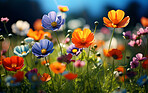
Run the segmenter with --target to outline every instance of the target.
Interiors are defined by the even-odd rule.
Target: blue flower
[[[82,48],[78,48],[74,46],[76,45],[70,45],[67,50],[67,53],[71,53],[72,55],[76,55],[77,56],[82,52]]]
[[[16,86],[20,85],[20,82],[15,82],[16,78],[15,78],[11,76],[7,76],[5,79],[6,85],[9,86]]]
[[[29,37],[27,38],[26,38],[23,40],[27,43],[30,43],[34,41],[34,39]]]
[[[50,41],[46,39],[42,39],[41,41],[40,39],[40,43],[36,42],[32,47],[32,53],[39,58],[48,56],[48,55],[52,53],[54,49],[53,48],[53,43]]]
[[[47,14],[49,15],[44,15],[42,18],[42,26],[46,29],[54,31],[58,30],[61,26],[62,25],[64,24],[64,18],[63,20],[61,16],[57,16],[55,12],[53,11],[52,11]]]
[[[137,81],[137,83],[140,87],[141,86],[145,84],[148,83],[148,76],[147,75],[143,75],[145,76],[141,76]]]
[[[14,54],[20,57],[23,57],[28,55],[30,51],[29,46],[27,45],[23,45],[19,46],[16,46],[14,49]]]

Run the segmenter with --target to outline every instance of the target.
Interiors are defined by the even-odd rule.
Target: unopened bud
[[[67,33],[70,34],[72,33],[72,30],[68,30]]]
[[[97,25],[100,23],[97,21],[95,21],[94,24]]]

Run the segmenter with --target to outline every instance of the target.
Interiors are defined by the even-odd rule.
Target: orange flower
[[[65,12],[69,11],[69,8],[66,6],[58,6],[58,8],[61,12]]]
[[[148,18],[144,17],[141,18],[141,23],[144,27],[148,27]]]
[[[65,74],[64,77],[69,80],[75,80],[73,79],[77,78],[78,75],[77,74],[69,73],[67,74]]]
[[[120,44],[118,44],[117,47],[118,50],[122,51],[126,50],[125,49],[124,45]]]
[[[103,20],[105,24],[105,26],[113,28],[122,28],[127,26],[130,20],[130,17],[128,16],[124,18],[125,13],[123,12],[125,11],[120,10],[114,11],[116,10],[112,10],[108,12],[108,15],[109,19],[105,17],[103,17]]]
[[[99,48],[105,44],[106,43],[102,40],[99,40],[95,41],[92,45],[92,46],[97,45],[97,48],[95,49]]]
[[[9,57],[5,58],[2,62],[4,68],[9,71],[16,71],[20,69],[24,66],[24,61],[22,57],[14,56],[10,57],[9,59]]]
[[[23,80],[24,78],[24,72],[22,71],[18,71],[14,74],[13,78],[14,76],[16,78],[15,82],[19,82]]]
[[[33,31],[31,28],[27,34],[27,36],[33,38],[35,40],[39,40],[44,39],[45,35],[50,38],[51,38],[51,33],[47,32],[45,32],[42,30],[37,31]]]
[[[79,48],[85,48],[90,46],[94,41],[94,34],[92,33],[90,29],[86,29],[86,27],[83,31],[79,28],[78,28],[76,29],[75,29],[72,35],[72,40],[71,38],[73,45],[74,43],[76,47]]]
[[[126,69],[122,66],[120,66],[114,70],[119,71],[121,71],[119,72],[125,73]]]
[[[103,48],[103,52],[106,57],[111,57],[108,52],[110,51],[113,49],[109,49],[110,50],[108,51],[108,49],[104,49]]]
[[[110,56],[111,56],[115,59],[117,60],[121,60],[123,56],[121,51],[117,49],[113,49],[108,52]]]
[[[43,30],[44,28],[42,26],[42,21],[41,23],[42,19],[38,19],[34,22],[33,26],[35,30]]]
[[[42,65],[46,65],[44,64],[49,63],[49,60],[47,60],[47,63],[45,60],[41,62]]]
[[[51,78],[49,74],[48,73],[44,73],[42,77],[41,78],[40,77],[41,81],[46,82],[44,81],[49,81]]]
[[[53,72],[57,74],[62,73],[65,71],[66,67],[66,65],[62,63],[58,62],[53,62],[55,63],[50,64],[50,68]]]
[[[119,79],[122,83],[123,82],[127,79],[128,79],[127,75],[123,76],[120,76]]]
[[[148,70],[148,59],[146,60],[142,63],[142,66],[143,68]]]

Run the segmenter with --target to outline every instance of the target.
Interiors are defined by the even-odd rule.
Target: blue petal
[[[41,54],[41,48],[39,43],[38,42],[36,43],[32,46],[32,52],[39,54]]]
[[[46,15],[43,15],[42,20],[42,25],[43,23],[47,24],[51,24],[50,18]]]
[[[21,53],[20,46],[17,46],[13,49],[19,53]]]
[[[54,43],[50,42],[47,48],[47,51],[49,51],[53,48],[53,44]]]
[[[49,18],[51,22],[55,22],[56,20],[56,13],[53,11],[52,11],[48,13]]]
[[[41,49],[47,49],[48,44],[50,43],[49,40],[45,39],[41,39],[43,40],[40,40],[40,43]]]
[[[60,16],[58,16],[57,20],[57,24],[60,24],[62,20],[62,17]]]

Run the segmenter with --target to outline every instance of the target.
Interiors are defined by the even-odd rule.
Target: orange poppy
[[[24,72],[22,71],[18,71],[14,74],[13,78],[14,76],[16,78],[15,82],[19,82],[23,80],[24,78]]]
[[[41,78],[40,77],[41,81],[46,82],[44,81],[49,81],[51,78],[49,74],[48,73],[44,73],[42,77]]]
[[[142,66],[143,68],[148,70],[148,59],[146,60],[142,63]]]
[[[35,30],[43,30],[44,28],[42,26],[42,21],[41,23],[42,19],[38,19],[34,22],[33,26]]]
[[[104,17],[103,16],[103,20],[105,24],[105,26],[113,28],[122,28],[127,26],[130,20],[130,17],[128,16],[124,18],[125,13],[123,12],[125,11],[120,10],[114,11],[116,10],[112,10],[108,12],[108,18]]]
[[[124,76],[120,76],[119,79],[122,83],[123,82],[127,79],[128,79],[128,76],[126,75]]]
[[[112,50],[112,49],[107,50],[109,49],[103,49],[103,52],[106,57],[111,57],[108,52]]]
[[[10,57],[9,59],[9,57],[5,58],[2,62],[4,68],[9,71],[16,71],[20,69],[24,66],[24,61],[22,57],[14,56]]]
[[[86,48],[90,46],[94,41],[94,35],[91,31],[90,29],[85,28],[83,31],[79,28],[77,28],[77,30],[76,28],[72,34],[72,40],[71,38],[73,45],[74,43],[76,47],[79,48]]]
[[[113,49],[108,52],[110,56],[117,60],[121,60],[123,56],[121,51],[117,49]]]
[[[58,62],[53,62],[55,63],[50,64],[50,68],[53,72],[57,74],[62,73],[65,71],[66,67],[66,65],[62,63]]]
[[[144,17],[141,18],[141,23],[144,27],[148,27],[148,18]]]
[[[37,31],[33,31],[31,28],[27,34],[27,36],[33,38],[35,40],[40,40],[45,38],[45,35],[50,38],[51,38],[51,33],[47,32],[45,32],[42,30]]]
[[[67,73],[69,74],[65,74],[64,77],[69,80],[75,80],[73,79],[77,78],[78,75],[73,73]]]
[[[66,6],[58,6],[58,8],[61,12],[65,12],[69,11],[69,8]]]
[[[117,47],[118,50],[123,51],[125,50],[125,48],[123,44],[118,44]]]
[[[49,60],[47,60],[47,63],[45,60],[41,62],[42,65],[46,65],[44,64],[49,63]]]
[[[120,66],[114,70],[119,71],[121,71],[119,72],[125,73],[126,69],[122,66]]]
[[[105,44],[106,43],[102,40],[99,40],[95,41],[92,45],[92,46],[97,45],[97,48],[95,49],[99,48]]]

